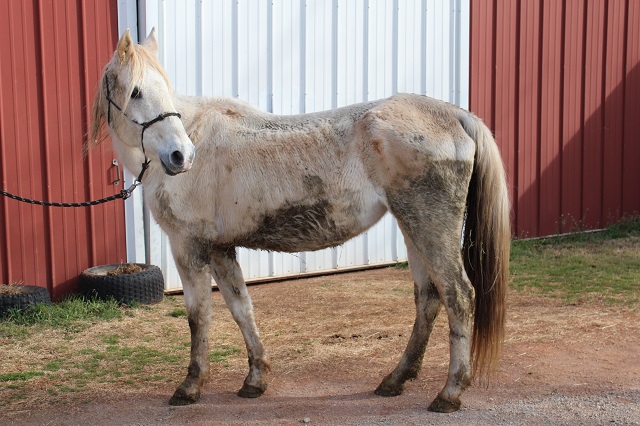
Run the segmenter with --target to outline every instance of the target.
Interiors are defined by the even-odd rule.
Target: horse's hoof
[[[169,401],[169,405],[174,406],[184,406],[196,403],[200,397],[200,392],[190,395],[186,393],[180,388],[175,391],[175,392]]]
[[[386,397],[392,397],[401,395],[403,391],[403,383],[396,383],[391,380],[391,374],[386,377],[383,380],[374,392],[376,395]]]
[[[266,385],[263,387],[259,387],[251,385],[244,383],[242,387],[237,394],[239,397],[246,398],[256,398],[260,396],[264,393],[266,389]]]
[[[376,395],[386,397],[392,397],[401,395],[403,391],[403,385],[394,386],[387,384],[384,382],[378,386],[374,392]]]
[[[447,400],[443,399],[439,394],[430,405],[428,408],[429,411],[443,413],[450,413],[460,410],[461,403],[459,399],[452,401]]]

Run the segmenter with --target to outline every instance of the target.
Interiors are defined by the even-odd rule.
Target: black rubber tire
[[[114,299],[120,303],[130,305],[134,303],[145,304],[152,304],[162,302],[164,293],[164,281],[161,269],[154,265],[142,264],[135,264],[142,268],[141,272],[129,274],[107,275],[107,272],[117,269],[121,265],[114,264],[99,266],[87,269],[80,274],[79,281],[79,290],[85,297],[97,297],[103,300]]]
[[[15,294],[0,294],[0,317],[5,315],[12,309],[24,309],[29,307],[34,304],[39,303],[50,304],[51,302],[49,291],[45,288],[37,286],[25,285],[11,286],[20,291]]]

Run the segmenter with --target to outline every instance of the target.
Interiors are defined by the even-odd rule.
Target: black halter
[[[108,78],[105,73],[104,79],[106,91],[106,98],[108,102],[107,121],[108,125],[111,126],[111,105],[112,105],[132,122],[142,127],[141,138],[141,146],[145,160],[142,164],[142,168],[140,173],[136,180],[140,183],[145,172],[149,166],[150,160],[147,158],[143,141],[145,130],[152,125],[168,117],[175,116],[181,119],[181,114],[177,112],[167,112],[159,114],[158,116],[151,120],[141,123],[129,117],[111,98]]]

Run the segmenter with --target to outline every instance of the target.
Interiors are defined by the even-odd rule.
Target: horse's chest
[[[155,195],[145,200],[156,221],[167,234],[194,236],[211,240],[215,239],[217,232],[212,215],[208,208],[204,208],[193,200],[184,199],[178,195],[171,192],[161,185],[151,193]]]

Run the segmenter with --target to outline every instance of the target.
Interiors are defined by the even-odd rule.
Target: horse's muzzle
[[[190,150],[186,154],[179,150],[177,150],[167,155],[161,155],[160,159],[164,172],[168,175],[173,176],[187,171],[191,168],[195,154],[194,150]]]

